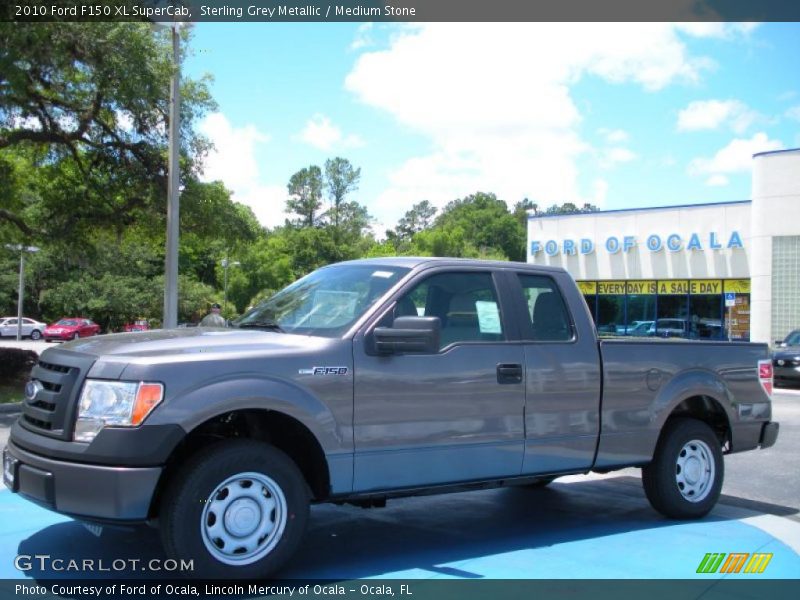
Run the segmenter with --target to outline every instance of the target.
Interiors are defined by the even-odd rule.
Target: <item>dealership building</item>
[[[753,156],[752,200],[562,215],[530,215],[528,222],[528,263],[563,267],[575,278],[602,334],[661,335],[768,342],[783,338],[792,330],[800,327],[800,149],[761,153]]]

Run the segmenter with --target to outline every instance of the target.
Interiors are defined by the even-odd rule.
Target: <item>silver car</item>
[[[46,323],[39,322],[29,318],[22,318],[22,337],[29,337],[34,340],[39,340],[42,336]],[[16,337],[18,329],[18,317],[4,317],[0,319],[0,337]]]

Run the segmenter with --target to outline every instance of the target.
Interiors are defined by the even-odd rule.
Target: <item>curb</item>
[[[15,402],[13,403],[8,403],[0,404],[0,414],[11,414],[21,412],[21,408],[22,402]]]

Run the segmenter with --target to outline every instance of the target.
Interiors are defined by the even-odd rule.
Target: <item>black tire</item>
[[[709,426],[701,421],[689,418],[675,418],[668,421],[659,439],[653,461],[642,469],[642,480],[645,493],[652,507],[671,519],[693,519],[705,516],[715,505],[720,495],[724,478],[724,464],[720,442]],[[682,471],[681,462],[687,467]]]
[[[41,339],[42,335],[40,331],[35,329],[31,332],[30,338],[35,341]]]
[[[80,336],[78,332],[76,332],[71,336],[71,340],[75,340],[79,339]]]
[[[193,559],[194,570],[184,574],[190,577],[215,578],[263,578],[276,571],[296,551],[305,529],[309,512],[309,490],[304,478],[293,461],[281,451],[265,443],[252,440],[235,440],[216,444],[201,451],[188,461],[165,491],[160,507],[160,528],[162,541],[166,554],[173,559]],[[209,523],[216,522],[213,506],[230,488],[243,489],[257,489],[239,485],[250,478],[247,474],[263,477],[276,486],[285,501],[282,508],[273,509],[269,516],[285,515],[277,519],[284,523],[282,532],[266,534],[265,542],[258,541],[262,553],[269,546],[267,553],[242,559],[233,554],[218,557],[237,545],[237,539],[230,546],[219,537],[215,542],[207,532]],[[227,538],[235,537],[228,528],[229,509],[219,514]],[[241,478],[213,494],[224,482],[237,477]],[[280,494],[270,495],[259,492],[270,500],[278,498]],[[219,546],[214,555],[208,544]],[[261,518],[255,528],[259,528],[266,522]],[[258,486],[260,482],[254,480],[253,486]],[[238,560],[241,564],[230,564]],[[250,536],[242,532],[242,537]]]

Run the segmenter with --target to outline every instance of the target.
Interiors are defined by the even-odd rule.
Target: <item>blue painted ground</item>
[[[800,556],[791,547],[758,528],[720,515],[732,513],[723,507],[699,522],[673,522],[662,518],[649,507],[635,478],[622,477],[608,480],[552,484],[549,489],[535,490],[511,488],[391,501],[385,509],[326,506],[313,507],[309,529],[299,552],[279,577],[334,579],[369,578],[415,579],[426,578],[618,578],[721,579],[723,575],[698,575],[695,571],[706,552],[770,552],[774,555],[764,574],[724,576],[744,578],[800,578]],[[124,532],[106,529],[98,539],[79,524],[38,507],[4,490],[0,490],[0,578],[97,577],[141,577],[143,573],[128,571],[96,574],[44,571],[35,566],[25,573],[14,569],[15,556],[43,554],[65,559],[103,558],[105,565],[116,559],[164,558],[157,536],[154,531]],[[784,519],[787,531],[800,526],[796,520]]]

